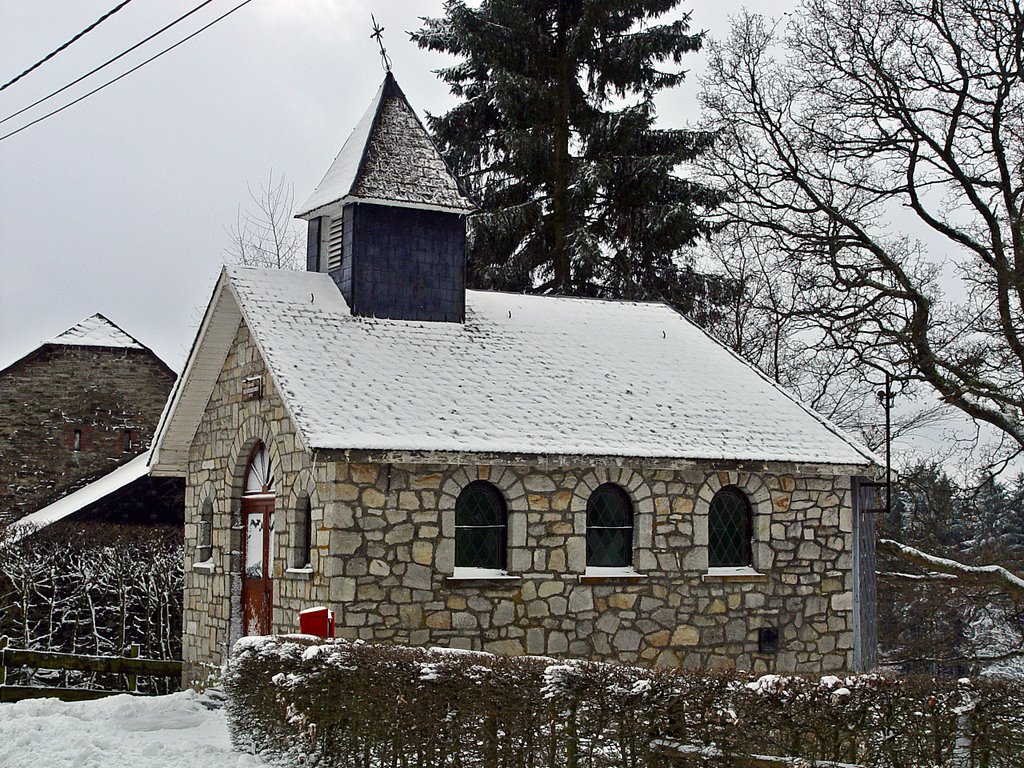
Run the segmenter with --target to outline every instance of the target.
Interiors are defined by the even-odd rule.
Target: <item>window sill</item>
[[[192,572],[211,574],[216,571],[216,566],[212,559],[207,561],[196,562],[192,564]]]
[[[521,576],[511,575],[503,570],[479,568],[456,568],[454,574],[446,576],[446,582],[453,583],[504,583],[510,585],[518,584],[521,580]]]
[[[579,576],[579,583],[584,584],[592,584],[634,582],[646,581],[647,575],[638,573],[632,567],[588,567],[585,573]]]
[[[312,567],[305,567],[303,568],[287,568],[285,571],[285,577],[291,579],[308,580],[312,579],[314,571]]]
[[[706,573],[702,575],[702,581],[731,582],[768,582],[768,576],[753,569],[752,567],[747,566],[745,567],[710,567]]]

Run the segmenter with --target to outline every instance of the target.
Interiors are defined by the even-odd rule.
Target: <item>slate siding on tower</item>
[[[465,228],[462,216],[450,213],[370,204],[356,204],[345,207],[345,252],[340,278],[341,290],[355,315],[403,320],[462,322],[465,314]],[[350,274],[351,285],[346,286],[346,279]]]

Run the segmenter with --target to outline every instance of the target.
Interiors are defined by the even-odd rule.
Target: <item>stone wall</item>
[[[853,662],[851,478],[839,468],[780,464],[744,467],[723,463],[621,461],[622,466],[565,466],[567,457],[472,464],[472,454],[433,464],[389,457],[359,461],[335,455],[312,456],[305,451],[243,325],[196,436],[190,459],[186,543],[196,541],[198,512],[208,501],[214,509],[214,567],[186,567],[185,662],[217,665],[237,631],[238,554],[237,514],[244,461],[257,438],[268,443],[276,468],[277,520],[273,623],[275,632],[297,632],[299,611],[315,604],[334,609],[340,636],[370,640],[704,668],[725,667],[814,673],[850,669]],[[502,491],[509,509],[509,573],[520,578],[502,582],[456,580],[454,574],[454,505],[460,489],[476,478],[491,481]],[[616,482],[629,494],[635,509],[634,560],[639,579],[600,579],[585,575],[585,506],[590,493],[603,482]],[[733,484],[746,492],[754,511],[753,556],[756,573],[732,576],[709,572],[707,565],[707,510],[716,489]],[[306,558],[294,551],[298,512],[306,495],[312,502],[314,539],[310,570],[298,567]],[[266,394],[261,401],[242,401],[241,380],[254,375],[265,376]],[[778,653],[758,653],[758,629],[777,628],[781,642]]]
[[[56,345],[46,345],[0,374],[0,523],[16,520],[113,470],[148,448],[166,400],[176,377],[148,350]],[[132,430],[132,448],[125,451],[124,430]],[[74,451],[74,430],[81,431],[81,450]]]

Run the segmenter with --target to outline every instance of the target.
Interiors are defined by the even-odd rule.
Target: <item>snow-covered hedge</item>
[[[877,768],[948,765],[997,767],[1024,766],[1024,697],[1017,688],[999,680],[935,680],[857,676],[814,679],[701,674],[531,657],[511,657],[292,636],[242,639],[234,649],[226,680],[229,720],[235,747],[254,751],[285,766],[457,766],[465,768],[596,768],[600,766],[734,766],[733,755],[773,755],[858,764]]]

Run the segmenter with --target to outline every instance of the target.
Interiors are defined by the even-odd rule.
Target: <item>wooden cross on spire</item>
[[[371,12],[371,18],[373,26],[373,31],[370,37],[378,42],[383,69],[390,74],[392,65],[383,42],[383,33],[386,29],[378,24]]]

